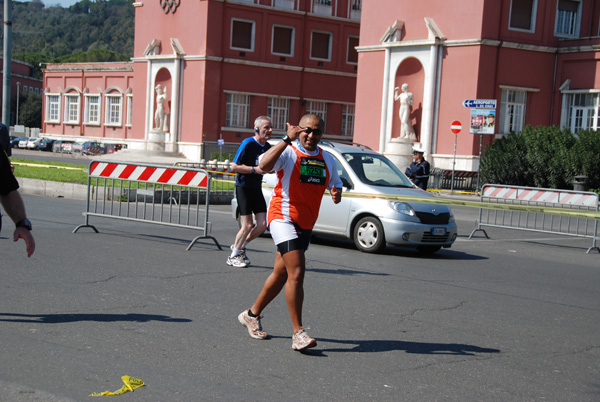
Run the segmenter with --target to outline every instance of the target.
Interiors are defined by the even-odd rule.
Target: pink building
[[[73,64],[49,64],[44,71],[43,135],[51,137],[66,136],[75,140],[82,136],[114,142],[132,139],[132,120],[133,86],[134,76],[132,63],[77,63]]]
[[[253,134],[253,120],[260,115],[272,116],[276,134],[284,134],[286,121],[295,122],[306,112],[318,112],[325,120],[327,138],[352,138],[353,132],[358,55],[355,48],[358,43],[361,0],[220,0],[166,1],[144,0],[135,2],[135,54],[130,63],[99,63],[48,65],[44,72],[43,135],[76,138],[82,136],[107,142],[118,140],[133,149],[148,149],[181,152],[193,160],[210,157],[210,152],[218,150],[217,143],[222,139],[233,153],[241,140]]]
[[[406,83],[414,98],[409,121],[415,131],[417,144],[426,149],[426,157],[435,167],[452,169],[454,161],[456,170],[478,171],[480,151],[496,137],[521,130],[524,125],[557,125],[569,127],[573,132],[586,128],[597,129],[600,124],[600,36],[599,30],[600,8],[595,0],[472,0],[433,0],[418,2],[391,0],[366,1],[362,8],[356,102],[356,119],[354,139],[386,154],[401,167],[408,165],[413,141],[400,136],[400,99],[396,100],[395,89]],[[465,100],[496,100],[497,106],[485,109],[462,106]],[[456,135],[450,130],[453,121],[462,122],[462,131]],[[487,114],[495,114],[494,126],[486,127]],[[453,153],[456,139],[456,159]]]

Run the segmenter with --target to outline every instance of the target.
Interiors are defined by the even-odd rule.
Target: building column
[[[427,69],[425,81],[423,105],[423,116],[421,124],[421,144],[425,151],[426,156],[430,156],[432,149],[433,123],[434,113],[437,64],[438,46],[437,40],[430,48],[430,53],[429,62]]]

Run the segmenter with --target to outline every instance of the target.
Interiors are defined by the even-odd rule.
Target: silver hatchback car
[[[317,234],[352,239],[359,250],[371,253],[380,251],[388,244],[400,246],[414,247],[422,253],[433,253],[442,248],[451,247],[457,236],[457,226],[450,206],[422,203],[391,201],[375,198],[376,195],[396,195],[416,197],[435,197],[434,195],[418,188],[386,157],[364,146],[332,142],[323,139],[318,145],[334,157],[338,173],[344,186],[341,204],[334,204],[330,196],[323,196],[319,216],[312,233]],[[268,205],[277,179],[275,174],[263,175],[263,194]],[[231,204],[234,218],[240,219],[235,197]]]

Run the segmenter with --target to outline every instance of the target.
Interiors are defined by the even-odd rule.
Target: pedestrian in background
[[[262,290],[251,308],[243,311],[238,317],[239,322],[246,327],[250,336],[256,339],[267,339],[267,333],[262,329],[260,314],[285,286],[285,296],[293,327],[292,346],[293,350],[302,350],[316,346],[316,340],[308,335],[302,323],[302,309],[304,297],[303,283],[306,269],[305,251],[309,248],[312,229],[317,219],[323,195],[326,189],[330,189],[334,204],[340,203],[342,194],[342,182],[338,175],[334,158],[317,146],[323,136],[324,123],[321,118],[313,114],[308,114],[302,117],[298,126],[288,124],[287,135],[260,158],[260,166],[263,171],[276,171],[278,180],[271,199],[268,214],[269,229],[277,250],[273,271],[266,280]]]
[[[31,223],[27,217],[23,201],[18,191],[19,185],[11,170],[10,163],[6,152],[2,149],[0,152],[0,201],[6,213],[12,220],[15,224],[15,229],[13,235],[13,241],[17,241],[22,238],[25,241],[27,254],[29,258],[35,252],[35,242],[31,233],[32,227]],[[1,229],[1,214],[0,216],[0,231]]]
[[[424,151],[417,147],[413,147],[413,161],[409,167],[408,166],[405,172],[405,175],[410,178],[412,182],[423,190],[427,190],[429,175],[430,177],[430,164],[424,158]]]
[[[0,146],[6,153],[6,155],[10,157],[12,154],[12,150],[10,142],[10,136],[9,131],[6,125],[2,123],[0,123]]]
[[[227,260],[227,264],[234,267],[243,268],[251,264],[246,252],[247,244],[263,233],[267,229],[266,218],[267,207],[262,192],[262,180],[263,174],[267,173],[258,166],[259,156],[268,150],[271,146],[268,142],[272,133],[272,126],[271,119],[267,116],[260,116],[255,119],[254,126],[254,136],[245,139],[240,145],[231,166],[232,171],[237,173],[235,190],[239,208],[241,225],[234,242],[230,247],[231,253]],[[254,213],[255,223],[253,219]]]

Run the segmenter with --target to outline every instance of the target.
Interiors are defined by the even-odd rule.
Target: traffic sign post
[[[457,141],[458,133],[460,133],[462,129],[462,125],[460,121],[456,120],[454,121],[453,121],[450,127],[453,134],[455,134],[454,148],[453,161],[452,175],[451,184],[451,192],[453,192],[454,183],[455,171],[455,163],[456,157]]]
[[[221,138],[220,137],[217,141],[217,143],[219,147],[219,162],[221,162],[222,156],[222,147],[224,144],[224,140]]]
[[[467,108],[488,109],[496,109],[497,105],[497,100],[495,99],[468,99],[463,101],[463,106]]]

